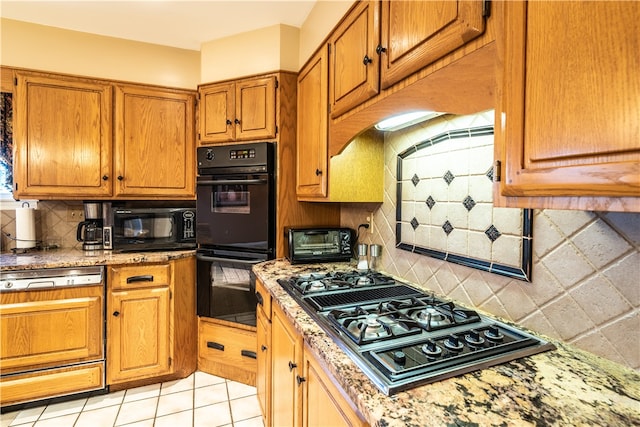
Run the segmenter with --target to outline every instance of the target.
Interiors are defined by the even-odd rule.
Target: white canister
[[[35,217],[35,209],[30,207],[26,207],[16,208],[16,248],[21,249],[32,248],[36,246]]]

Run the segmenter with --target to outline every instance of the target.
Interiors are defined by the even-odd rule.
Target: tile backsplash
[[[360,242],[382,244],[382,253],[379,269],[467,305],[515,322],[534,331],[565,342],[640,371],[640,347],[638,343],[640,327],[640,214],[557,210],[533,210],[532,279],[530,283],[409,252],[396,248],[396,164],[398,154],[410,144],[421,140],[428,126],[427,132],[438,133],[440,128],[450,127],[451,116],[443,116],[437,120],[385,135],[385,191],[383,204],[343,204],[341,211],[341,225],[356,229],[374,211],[373,233],[360,228]],[[471,127],[493,119],[493,111],[456,119]]]
[[[76,240],[76,232],[79,221],[67,221],[67,214],[68,208],[79,209],[83,209],[83,203],[80,201],[39,201],[35,210],[35,218],[36,238],[41,241],[41,245],[56,245],[63,248],[69,248],[82,249],[82,243]],[[1,240],[1,252],[9,252],[15,248],[15,243],[6,234],[15,238],[15,210],[11,209],[2,209],[0,212],[0,224],[2,232],[0,236]]]

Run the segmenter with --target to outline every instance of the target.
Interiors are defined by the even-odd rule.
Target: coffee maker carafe
[[[102,207],[102,202],[84,202],[84,212],[85,220],[78,224],[77,233],[77,239],[79,242],[83,242],[82,248],[86,251],[100,250],[103,249],[103,230]]]

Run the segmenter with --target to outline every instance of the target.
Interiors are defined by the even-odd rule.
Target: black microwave
[[[352,259],[353,255],[353,246],[355,242],[355,230],[348,228],[322,227],[314,227],[310,228],[285,228],[285,237],[287,257],[292,264],[323,262],[333,262],[348,261]]]
[[[187,202],[173,203],[135,202],[126,202],[122,203],[104,203],[103,208],[103,249],[121,252],[196,249],[196,210],[195,205]]]

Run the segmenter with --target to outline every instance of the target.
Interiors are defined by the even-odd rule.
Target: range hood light
[[[394,131],[437,117],[444,114],[444,113],[429,111],[417,111],[394,116],[384,120],[375,125],[375,128],[382,131]]]

